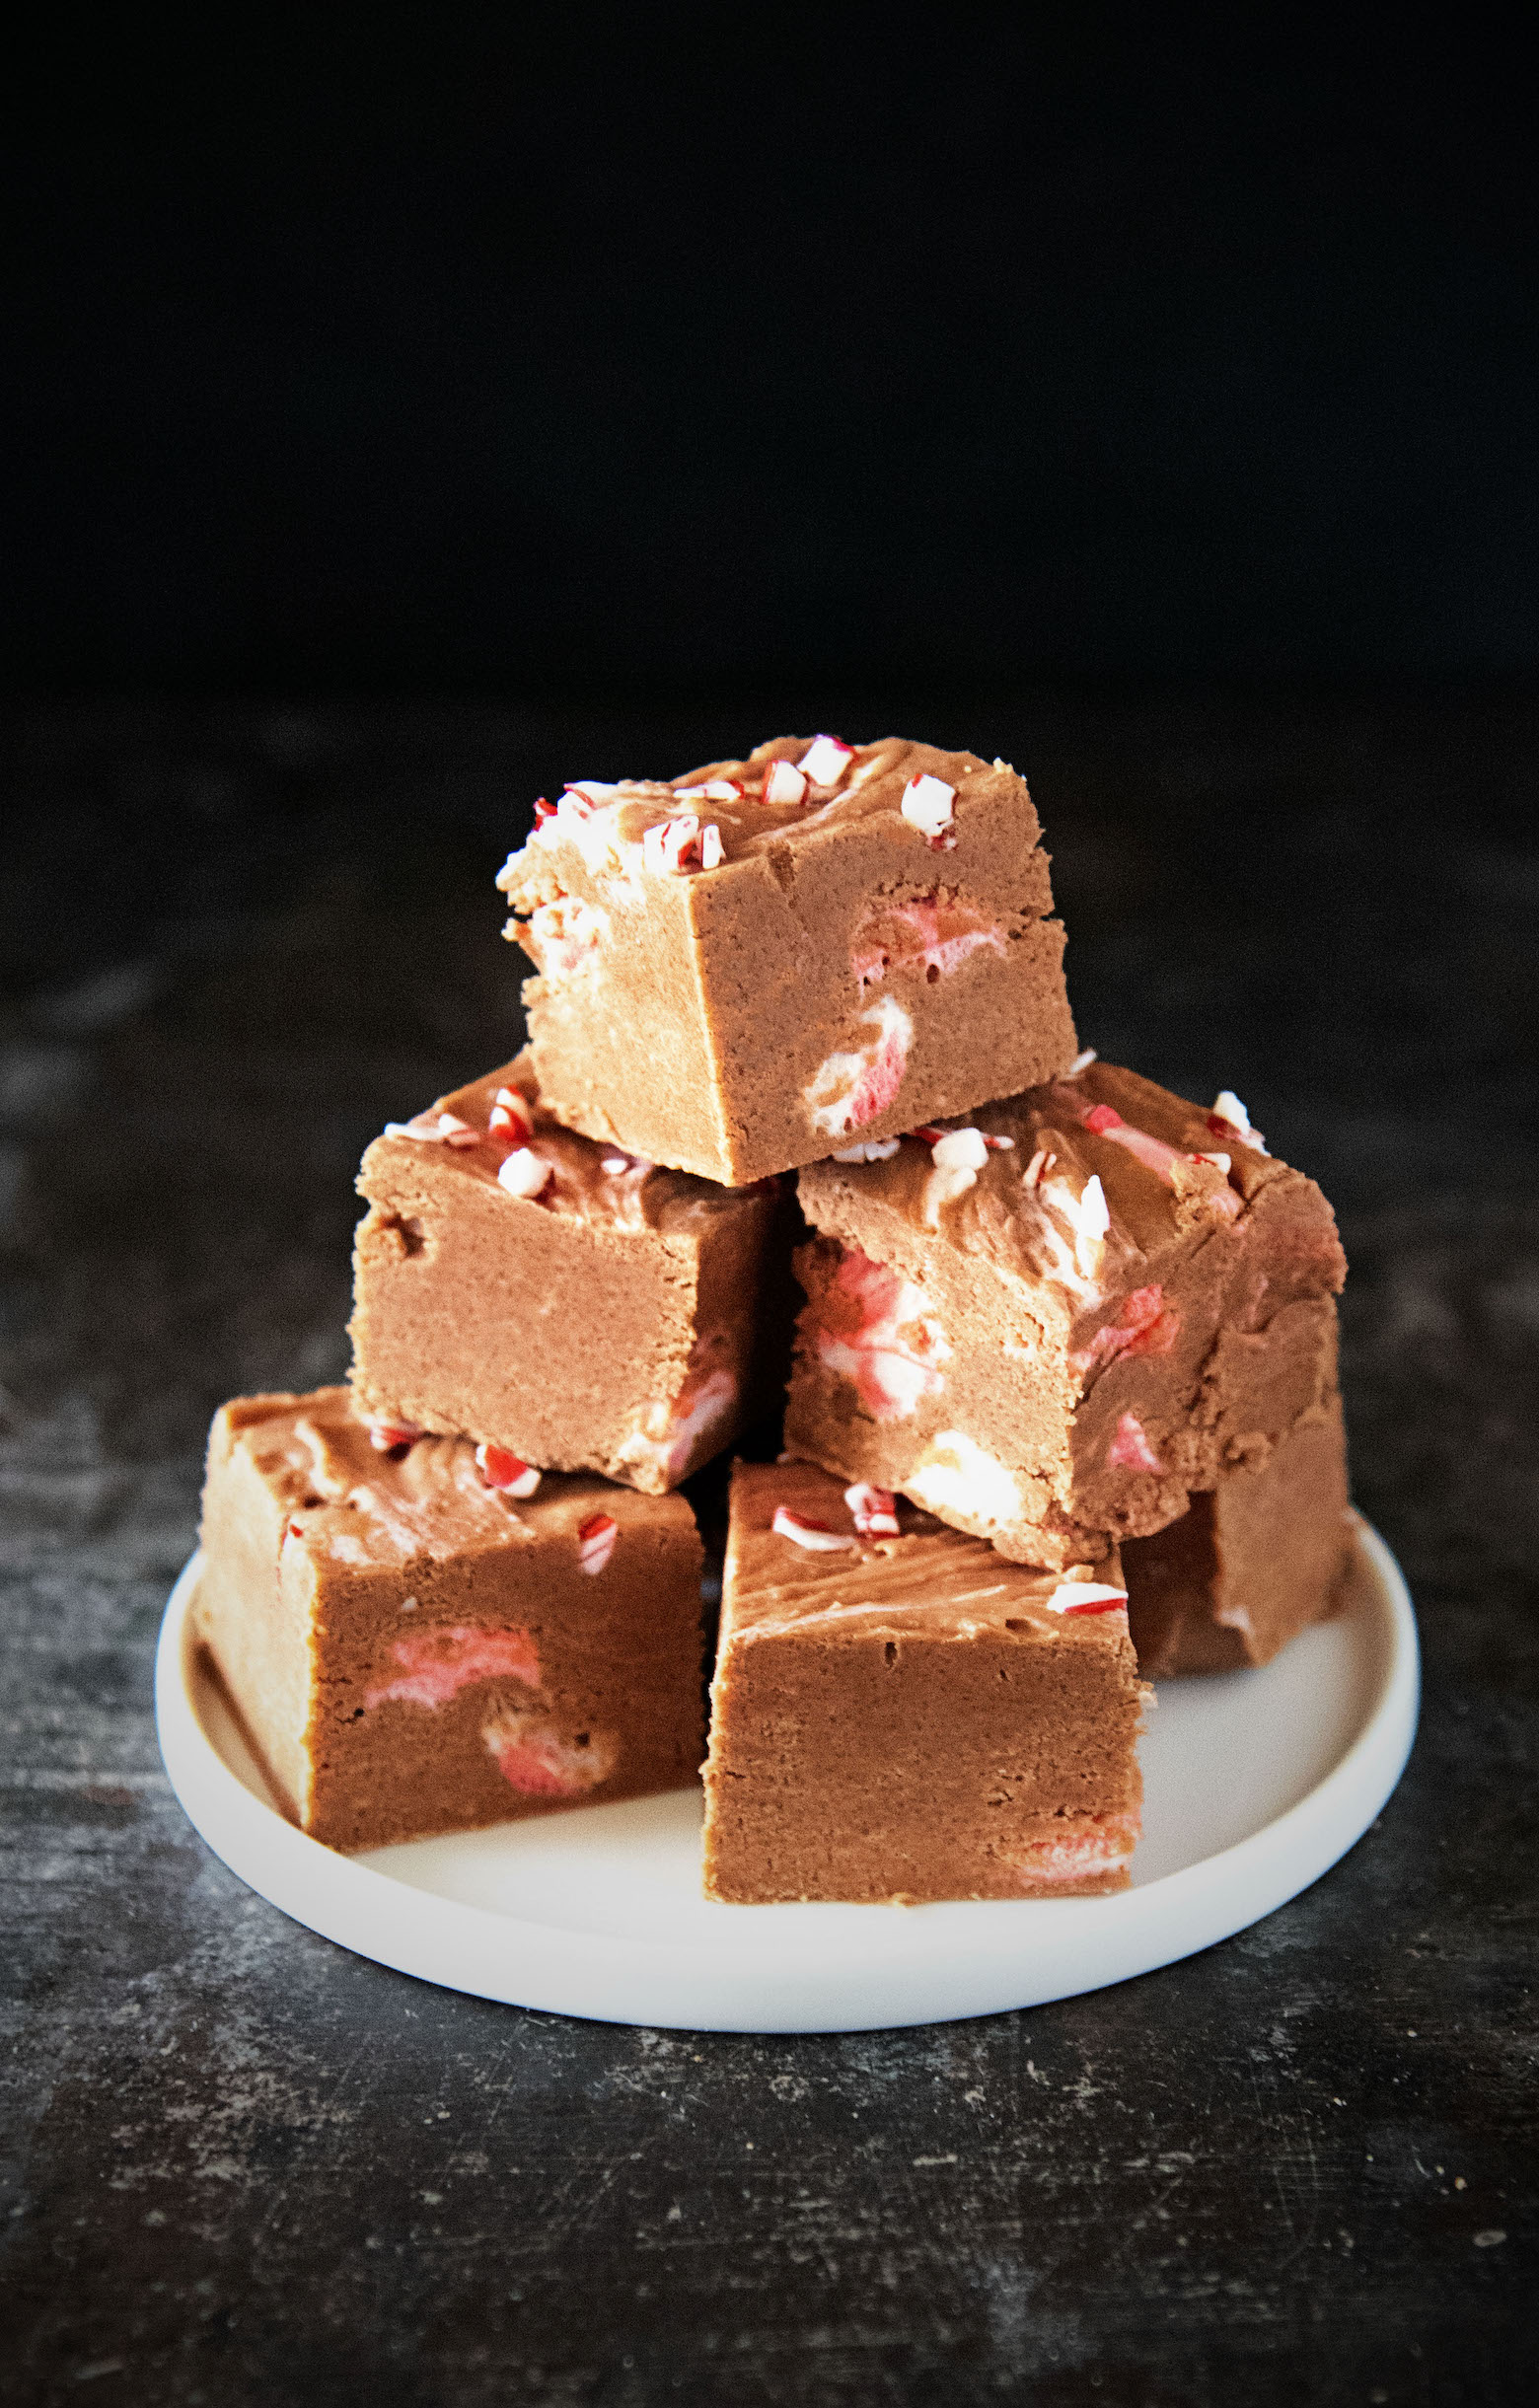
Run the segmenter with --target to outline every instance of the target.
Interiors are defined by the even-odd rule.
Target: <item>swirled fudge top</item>
[[[791,1635],[829,1641],[910,1636],[963,1640],[998,1632],[1081,1645],[1128,1645],[1126,1595],[1115,1551],[1096,1565],[1047,1572],[1007,1561],[986,1542],[953,1530],[903,1499],[863,1483],[848,1487],[808,1463],[790,1462],[734,1466],[721,1642]]]
[[[1237,1097],[1225,1089],[1208,1112],[1124,1068],[1083,1056],[1070,1074],[954,1121],[846,1151],[799,1172],[799,1193],[808,1217],[822,1230],[858,1237],[861,1206],[876,1206],[929,1244],[937,1238],[1059,1292],[1070,1317],[1145,1275],[1173,1250],[1184,1253],[1218,1226],[1243,1225],[1263,1197],[1276,1204],[1289,1190],[1289,1285],[1298,1293],[1338,1292],[1347,1270],[1330,1206],[1313,1182],[1270,1154]]]
[[[443,1097],[407,1123],[391,1124],[366,1151],[360,1184],[367,1194],[372,1176],[387,1168],[393,1153],[398,1168],[425,1148],[457,1174],[505,1193],[512,1200],[600,1227],[689,1237],[711,1217],[741,1210],[764,1193],[764,1184],[732,1191],[691,1174],[662,1167],[561,1127],[544,1105],[528,1049],[508,1064]]]
[[[243,1451],[286,1516],[284,1537],[357,1569],[398,1569],[416,1558],[445,1562],[465,1552],[530,1546],[538,1539],[567,1542],[585,1569],[621,1528],[690,1511],[681,1499],[644,1496],[592,1476],[524,1474],[522,1496],[504,1476],[511,1459],[466,1440],[392,1428],[366,1419],[347,1388],[336,1385],[304,1395],[274,1394],[238,1399],[224,1406],[215,1419],[210,1457]]]
[[[810,840],[859,821],[887,817],[911,829],[916,857],[954,848],[957,825],[978,801],[1006,792],[1021,818],[1020,841],[1035,846],[1041,832],[1025,782],[1008,764],[894,737],[857,745],[822,736],[775,738],[757,747],[746,760],[718,761],[669,780],[576,781],[554,802],[537,803],[537,826],[524,849],[511,855],[496,883],[518,909],[533,908],[550,890],[551,856],[570,844],[591,872],[704,874],[777,844]]]

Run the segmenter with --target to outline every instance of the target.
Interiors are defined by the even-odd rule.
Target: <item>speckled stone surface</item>
[[[1070,932],[1070,986],[1085,1041],[1194,1093],[1226,1085],[1338,1202],[1351,1261],[1344,1370],[1358,1498],[1402,1557],[1424,1620],[1428,1701],[1410,1773],[1375,1828],[1320,1886],[1240,1938],[1143,1981],[1029,2013],[880,2036],[718,2039],[584,2025],[442,1994],[342,1954],[249,1894],[192,1836],[160,1773],[150,1710],[151,1650],[168,1586],[191,1545],[206,1418],[231,1391],[318,1383],[342,1369],[353,1167],[370,1133],[514,1048],[518,974],[489,881],[538,792],[564,775],[677,767],[801,717],[866,730],[919,713],[851,702],[788,710],[609,724],[558,713],[54,710],[12,725],[0,903],[8,962],[0,1055],[3,1934],[3,2397],[19,2402],[639,2404],[1482,2402],[1514,2396],[1536,2347],[1534,1907],[1539,1227],[1534,988],[1539,708],[1509,700],[947,704],[923,713],[923,732],[1012,756],[1032,777]]]

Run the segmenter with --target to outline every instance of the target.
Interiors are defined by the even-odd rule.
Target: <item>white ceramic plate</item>
[[[1401,1571],[1380,1538],[1363,1524],[1348,1612],[1301,1637],[1264,1671],[1163,1683],[1141,1746],[1146,1788],[1144,1833],[1131,1890],[1102,1898],[917,1906],[719,1906],[700,1897],[698,1792],[608,1805],[343,1858],[306,1837],[281,1816],[187,1640],[194,1557],[169,1600],[157,1657],[157,1719],[164,1760],[178,1797],[203,1839],[244,1881],[299,1922],[364,1956],[440,1985],[528,2007],[612,2021],[705,2030],[823,2031],[899,2026],[1031,2006],[1152,1971],[1254,1924],[1319,1878],[1364,1832],[1399,1781],[1416,1727],[1420,1680],[1415,1619]]]

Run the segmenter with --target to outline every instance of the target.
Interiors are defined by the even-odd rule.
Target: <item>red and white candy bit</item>
[[[800,769],[788,761],[776,760],[770,766],[765,775],[762,800],[767,804],[778,806],[797,805],[804,801],[808,781]]]
[[[1192,1154],[1189,1158],[1193,1163],[1213,1167],[1226,1177],[1231,1167],[1231,1157],[1228,1153],[1212,1151],[1201,1151]]]
[[[1109,1584],[1069,1580],[1060,1583],[1051,1596],[1044,1601],[1048,1610],[1063,1616],[1099,1614],[1126,1609],[1128,1592]]]
[[[1077,1055],[1063,1076],[1072,1078],[1079,1075],[1098,1058],[1097,1051],[1091,1047],[1083,1050]]]
[[[896,1511],[896,1498],[892,1493],[868,1483],[857,1483],[844,1490],[844,1500],[850,1511],[857,1532],[864,1536],[898,1536],[900,1527]]]
[[[551,805],[546,796],[536,798],[534,807],[536,827],[540,827],[556,816],[556,806]]]
[[[739,781],[728,779],[713,779],[699,785],[674,788],[675,798],[680,801],[739,801],[743,799],[744,789]]]
[[[488,1119],[488,1130],[505,1143],[522,1144],[534,1133],[533,1117],[526,1099],[517,1091],[504,1086],[496,1091]]]
[[[1149,1441],[1136,1416],[1132,1411],[1125,1411],[1120,1418],[1115,1434],[1108,1449],[1107,1466],[1162,1475],[1166,1468]]]
[[[812,742],[798,764],[801,774],[812,785],[827,789],[837,785],[853,756],[853,748],[833,736],[821,733]]]
[[[706,823],[701,830],[698,849],[700,869],[707,871],[719,867],[724,857],[724,850],[719,829],[715,823]]]
[[[405,1124],[388,1123],[383,1133],[389,1136],[403,1136],[425,1142],[440,1142],[459,1147],[479,1144],[480,1134],[455,1115],[445,1112],[435,1113],[430,1109],[416,1115]]]
[[[408,1447],[428,1433],[413,1425],[392,1423],[371,1417],[368,1422],[370,1441],[375,1450],[385,1453]]]
[[[852,1537],[836,1532],[828,1525],[798,1514],[783,1504],[775,1508],[770,1527],[772,1533],[788,1539],[803,1549],[813,1552],[832,1552],[851,1549],[856,1544]]]
[[[513,1152],[504,1160],[497,1173],[498,1183],[511,1195],[524,1200],[531,1200],[539,1196],[550,1178],[553,1166],[525,1146]]]
[[[963,1137],[980,1140],[985,1149],[991,1150],[1013,1150],[1016,1141],[1011,1137],[969,1129],[950,1131],[928,1125],[922,1125],[905,1134],[935,1147],[953,1137]],[[965,1153],[965,1158],[970,1161],[976,1149],[970,1144]],[[955,1159],[962,1160],[964,1156],[958,1155]]]
[[[1265,1154],[1267,1150],[1264,1138],[1252,1126],[1245,1106],[1231,1090],[1222,1090],[1216,1097],[1207,1120],[1209,1131],[1215,1135],[1243,1142],[1253,1150]]]
[[[837,1149],[832,1158],[843,1163],[865,1163],[889,1159],[900,1150],[901,1139],[896,1137],[862,1141],[843,1149]]]
[[[610,1515],[599,1513],[586,1518],[578,1529],[578,1557],[580,1568],[585,1573],[595,1576],[605,1569],[613,1556],[618,1537],[619,1523]]]
[[[494,1444],[482,1443],[476,1447],[475,1460],[487,1487],[520,1498],[533,1496],[543,1477],[539,1469],[529,1466],[509,1450]]]
[[[912,777],[905,789],[900,806],[902,816],[921,833],[934,848],[951,848],[955,845],[954,824],[956,788],[926,772]]]
[[[1057,1161],[1056,1153],[1040,1148],[1033,1155],[1023,1176],[1023,1186],[1028,1189],[1035,1189],[1052,1169]]]

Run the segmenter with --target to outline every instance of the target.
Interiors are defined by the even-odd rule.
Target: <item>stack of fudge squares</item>
[[[350,1386],[226,1405],[211,1433],[195,1629],[279,1800],[304,1831],[344,1850],[694,1786],[704,1758],[704,1888],[721,1901],[1009,1898],[1096,1893],[1126,1885],[1140,1824],[1137,1736],[1151,1678],[1256,1667],[1335,1604],[1351,1547],[1335,1307],[1346,1270],[1330,1206],[1311,1180],[1273,1157],[1232,1092],[1205,1110],[1077,1047],[1036,811],[1010,766],[897,739],[855,746],[823,736],[780,740],[673,781],[572,784],[502,870],[512,935],[533,960],[527,1051],[378,1136],[362,1159]],[[726,1518],[713,1672],[702,1614],[712,1500]]]

